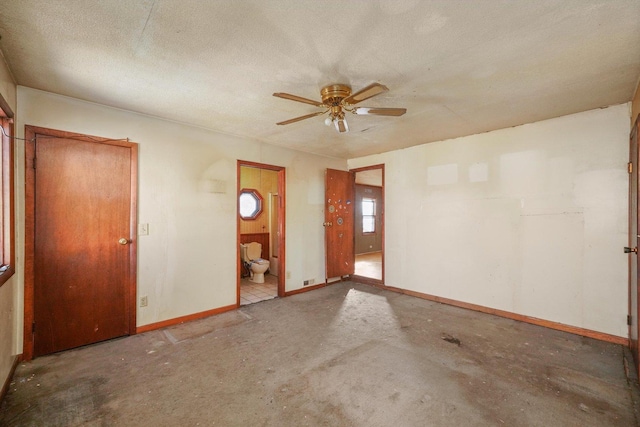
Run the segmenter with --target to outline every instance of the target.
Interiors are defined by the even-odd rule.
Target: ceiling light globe
[[[332,124],[332,120],[331,117],[327,117],[324,121],[324,122],[326,126],[330,126]]]

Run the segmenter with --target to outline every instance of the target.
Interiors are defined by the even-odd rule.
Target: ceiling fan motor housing
[[[351,89],[349,86],[342,84],[334,84],[326,86],[321,89],[321,97],[324,104],[328,106],[337,106],[341,105],[342,100],[346,98],[351,95]]]

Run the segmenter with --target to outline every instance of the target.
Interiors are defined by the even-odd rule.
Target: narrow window
[[[362,198],[362,233],[376,233],[376,215],[375,217],[376,209],[376,199],[370,198]]]
[[[1,188],[0,197],[0,285],[6,282],[15,272],[13,252],[14,244],[14,237],[13,194],[14,190],[13,179],[13,136],[14,129],[13,124],[13,113],[2,96],[0,94],[0,125],[1,129],[0,170],[0,184]]]

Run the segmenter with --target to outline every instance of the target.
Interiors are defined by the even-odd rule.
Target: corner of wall
[[[636,86],[636,90],[631,103],[631,125],[632,127],[635,123],[637,119],[640,114],[640,77],[639,80]]]

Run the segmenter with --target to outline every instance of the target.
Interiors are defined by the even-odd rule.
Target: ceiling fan
[[[352,94],[350,86],[343,84],[333,84],[323,87],[320,91],[322,102],[309,99],[286,93],[274,93],[273,96],[304,103],[324,108],[324,111],[309,114],[277,123],[277,125],[285,125],[310,118],[329,113],[329,115],[325,121],[325,124],[330,125],[333,123],[337,131],[341,133],[350,131],[345,116],[345,112],[350,112],[354,114],[362,115],[400,116],[406,113],[406,108],[383,108],[361,107],[353,107],[355,104],[390,90],[385,86],[378,83],[373,83],[368,86]]]

